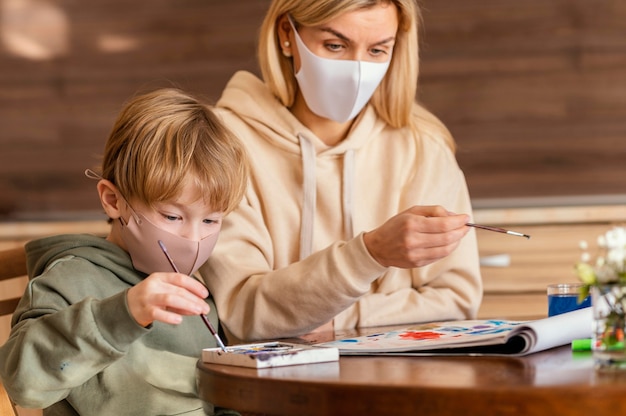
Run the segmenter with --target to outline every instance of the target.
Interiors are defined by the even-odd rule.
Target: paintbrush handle
[[[222,341],[217,332],[209,320],[204,314],[200,314],[201,317],[207,327],[216,340],[219,347],[225,352],[226,352],[226,348]]]
[[[226,348],[219,335],[209,320],[204,314],[200,314],[200,316],[207,327],[216,340],[219,347],[226,353]],[[158,243],[166,257],[173,269],[176,273],[180,273],[178,269],[166,248],[164,244],[161,240],[158,240]]]
[[[481,229],[512,235],[522,237],[529,239],[530,235],[525,234],[513,231],[507,230],[503,228],[489,226],[472,223],[467,223],[464,225],[468,226]]]

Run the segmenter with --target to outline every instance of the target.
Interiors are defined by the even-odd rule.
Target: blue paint
[[[580,309],[591,306],[591,299],[589,295],[580,303],[578,303],[578,294],[556,294],[554,295],[548,295],[548,316],[552,316]]]

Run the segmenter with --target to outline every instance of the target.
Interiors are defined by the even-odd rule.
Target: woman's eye
[[[344,47],[340,44],[327,43],[326,46],[327,49],[331,51],[338,51]]]
[[[369,52],[374,56],[378,56],[383,55],[387,53],[385,50],[381,49],[373,49]]]

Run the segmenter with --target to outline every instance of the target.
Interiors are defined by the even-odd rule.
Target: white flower
[[[622,271],[624,267],[625,253],[621,248],[617,249],[612,249],[608,251],[606,258],[607,263],[613,267],[616,271]]]
[[[577,272],[578,276],[585,284],[590,285],[611,283],[626,279],[626,227],[614,227],[597,238],[597,244],[601,252],[593,261],[588,251],[588,246],[586,241],[580,241],[579,246],[582,251],[580,261],[577,266]]]
[[[596,270],[596,274],[597,282],[601,284],[609,283],[613,282],[617,280],[617,276],[614,271],[609,267],[603,267],[601,268]]]
[[[607,231],[605,235],[606,243],[606,248],[610,250],[616,249],[623,250],[626,245],[626,230],[621,227],[616,227],[611,230]]]

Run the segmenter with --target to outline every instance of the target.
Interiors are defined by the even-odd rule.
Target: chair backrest
[[[24,246],[14,248],[8,249],[0,251],[0,281],[1,281],[24,276],[27,274],[26,263],[26,255]],[[20,299],[18,296],[14,298],[4,299],[0,300],[0,316],[9,315],[13,313]]]
[[[21,277],[27,275],[26,260],[26,256],[24,246],[8,249],[0,251],[0,281]],[[0,415],[5,416],[18,416],[17,410],[0,380]],[[9,315],[13,314],[20,299],[18,296],[13,298],[5,299],[0,299],[0,316]]]
[[[18,416],[17,410],[12,402],[9,397],[3,385],[0,381],[0,415],[5,416]]]

